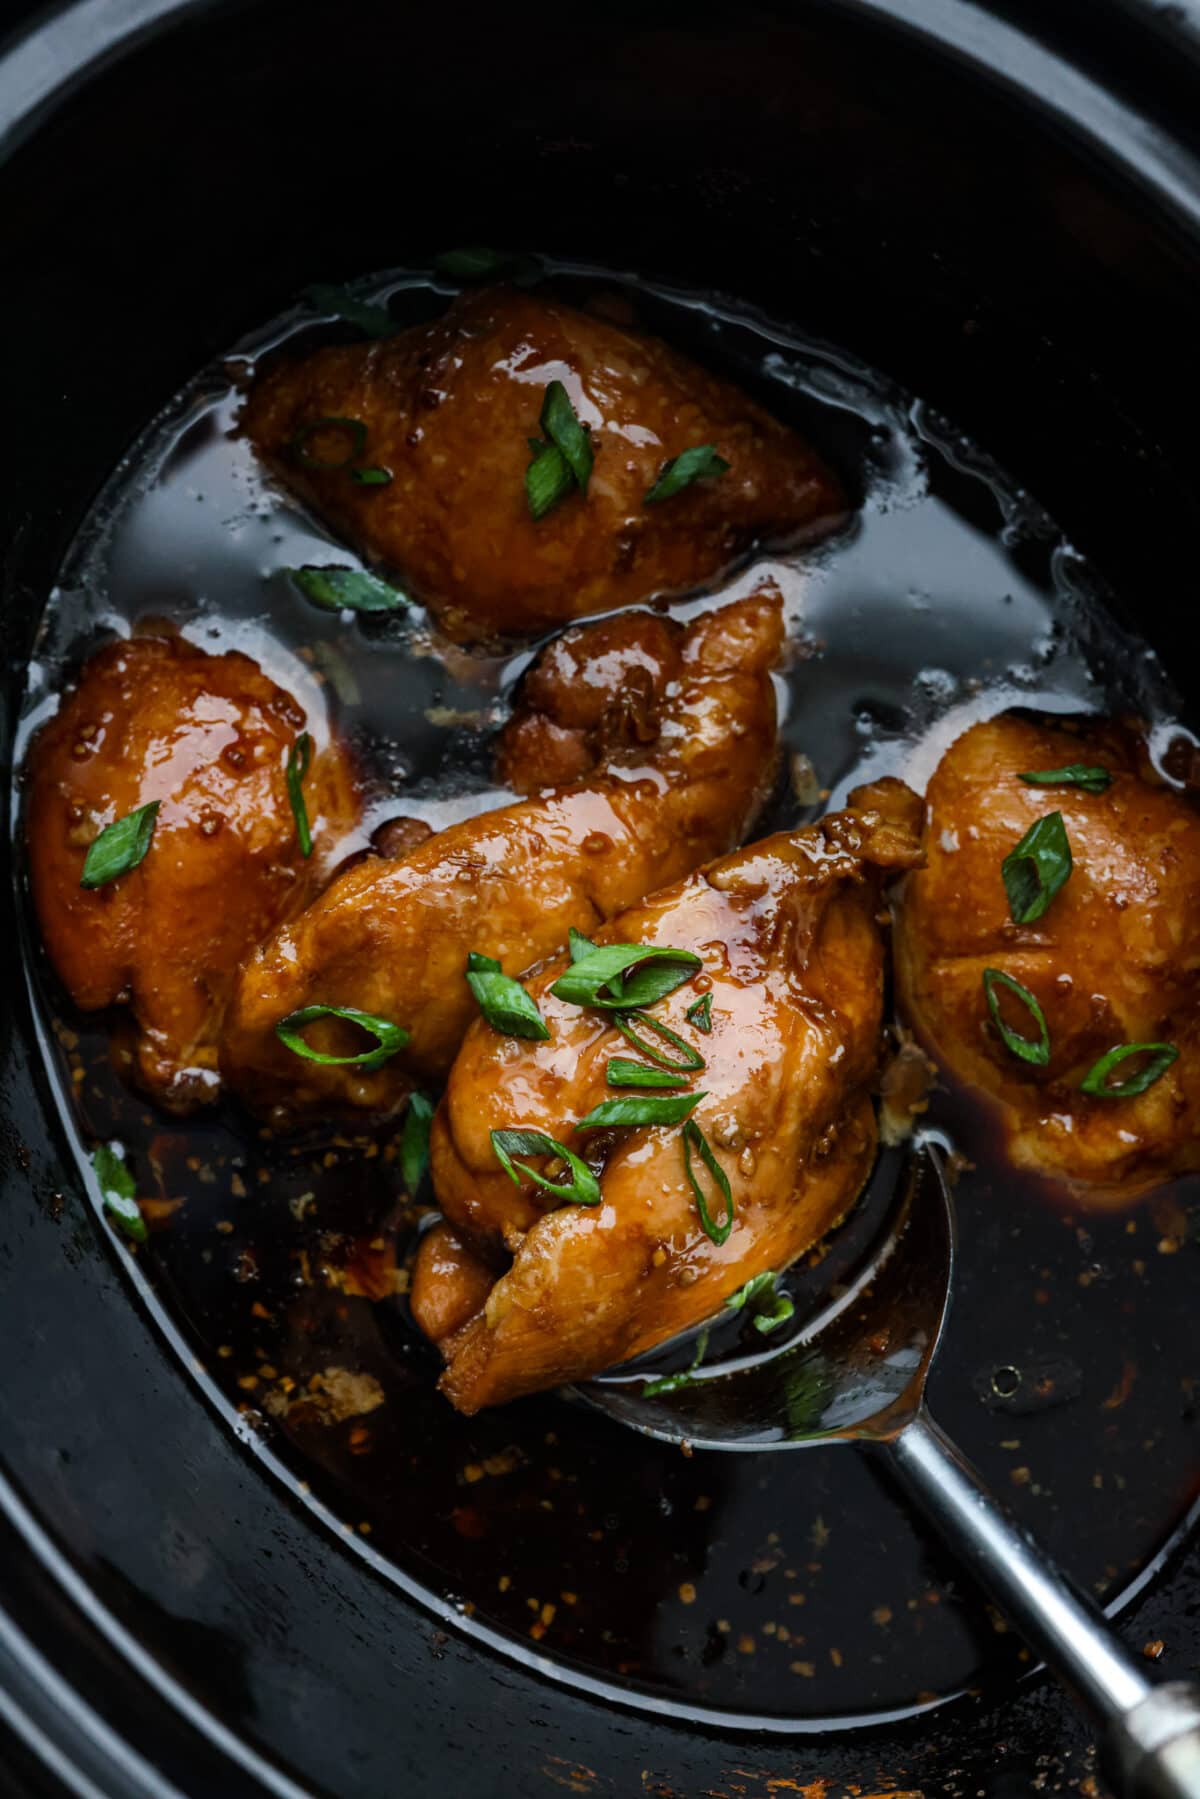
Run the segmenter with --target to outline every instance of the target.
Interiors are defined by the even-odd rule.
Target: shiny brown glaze
[[[33,894],[44,942],[54,967],[76,1004],[87,1011],[128,1002],[137,1025],[129,1072],[159,1102],[181,1112],[216,1097],[217,1040],[236,969],[249,949],[315,892],[341,837],[356,821],[356,794],[348,765],[336,745],[315,755],[303,786],[316,848],[310,861],[300,853],[284,775],[288,754],[307,721],[300,705],[243,654],[209,655],[179,637],[146,636],[110,644],[93,656],[57,714],[38,734],[31,749],[27,838]],[[102,888],[86,891],[79,884],[88,847],[104,828],[154,799],[161,802],[151,846],[141,865]]]
[[[502,737],[497,757],[497,777],[522,794],[580,779],[599,765],[630,752],[634,757],[658,741],[667,686],[679,673],[679,628],[671,620],[643,612],[621,614],[593,625],[571,627],[544,650],[523,681],[518,709]],[[737,668],[739,659],[731,638],[734,622],[727,616],[719,641],[719,661],[727,668]],[[750,667],[757,665],[760,617],[752,611],[745,616],[751,638]]]
[[[650,614],[621,623],[623,655],[614,657],[612,625],[593,626],[599,661],[615,683],[591,730],[580,729],[579,742],[589,757],[603,744],[605,760],[582,780],[450,827],[399,859],[363,861],[336,878],[313,906],[263,944],[246,965],[228,1018],[221,1067],[232,1086],[256,1109],[283,1125],[336,1110],[385,1115],[400,1105],[415,1082],[443,1079],[476,1008],[463,977],[468,951],[491,955],[514,975],[559,949],[571,924],[585,931],[739,840],[759,810],[775,764],[775,709],[770,671],[783,641],[779,595],[769,589],[704,616],[686,630]],[[355,1007],[403,1025],[412,1035],[410,1045],[377,1071],[322,1066],[293,1055],[276,1039],[275,1022],[297,1008],[316,1003]],[[561,683],[552,675],[530,683],[500,757],[517,787],[536,786],[536,748],[518,749],[561,702]],[[652,740],[629,742],[602,719],[625,717],[630,640],[641,630],[647,646],[644,661],[658,670]],[[358,1054],[340,1026],[312,1025],[308,1041],[327,1053]],[[590,631],[573,634],[572,664],[585,660]]]
[[[844,1215],[869,1172],[877,1138],[870,1091],[879,1053],[885,959],[879,911],[882,879],[916,861],[920,802],[899,782],[887,781],[853,795],[850,810],[741,850],[624,913],[595,935],[600,942],[644,942],[689,949],[702,958],[703,971],[653,1009],[657,1016],[702,1053],[707,1065],[691,1079],[703,1096],[694,1113],[730,1181],[734,1206],[733,1230],[721,1246],[705,1234],[687,1176],[679,1125],[611,1132],[587,1145],[601,1170],[601,1204],[560,1206],[532,1184],[513,1185],[495,1159],[491,1128],[530,1127],[582,1150],[574,1123],[615,1091],[605,1082],[609,1056],[636,1054],[602,1013],[559,1001],[549,990],[567,965],[561,957],[527,983],[553,1035],[535,1044],[499,1036],[482,1022],[470,1028],[432,1128],[432,1169],[437,1197],[454,1231],[489,1255],[505,1248],[514,1259],[475,1317],[440,1340],[447,1361],[442,1390],[465,1413],[582,1377],[641,1352],[709,1316],[753,1274],[786,1266]],[[433,1336],[458,1307],[431,1303],[432,1271],[420,1265],[435,1249],[422,1245],[414,1301],[415,1318]],[[711,1033],[705,1034],[684,1016],[703,991],[711,994]],[[723,1215],[722,1197],[696,1162],[715,1219]]]
[[[999,1104],[1013,1162],[1115,1202],[1200,1165],[1200,819],[1193,803],[1156,779],[1138,733],[1102,720],[1052,725],[1009,714],[973,726],[947,751],[929,787],[924,868],[907,882],[897,911],[896,954],[901,1003],[934,1059]],[[1042,918],[1026,926],[1013,923],[1001,874],[1002,860],[1037,819],[1061,811],[1072,851],[1073,872]],[[989,1019],[981,976],[990,965],[1015,978],[1034,995],[1045,1013],[1052,1049],[1043,1069],[1015,1059]],[[1118,1100],[1089,1097],[1078,1090],[1081,1079],[1106,1051],[1122,1043],[1174,1041],[1180,1059],[1144,1095]],[[1106,792],[1092,795],[1075,786],[1031,787],[1018,774],[1074,764],[1104,765],[1114,777]],[[1036,1034],[1025,1007],[1003,995],[1003,1018],[1023,1036]]]
[[[461,640],[536,629],[709,583],[757,541],[788,541],[833,523],[846,509],[838,482],[804,443],[729,383],[714,377],[657,341],[536,294],[496,288],[460,297],[440,320],[373,343],[328,347],[266,369],[250,391],[242,426],[272,470],[371,560],[389,567],[437,614],[446,633]],[[586,496],[574,493],[538,521],[530,516],[524,481],[547,385],[561,380],[590,436],[596,460]],[[294,447],[297,433],[321,417],[358,419],[368,428],[360,461],[391,471],[388,485],[359,486],[344,468],[306,468]],[[646,507],[643,499],[669,458],[708,442],[731,464],[722,477],[695,483],[668,501]],[[302,452],[338,462],[350,447],[344,433],[305,441]]]
[[[444,1221],[440,1221],[424,1234],[413,1268],[410,1300],[413,1312],[421,1321],[426,1334],[436,1341],[456,1331],[480,1310],[496,1277],[496,1271]]]

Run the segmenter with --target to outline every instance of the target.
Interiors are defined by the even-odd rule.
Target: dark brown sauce
[[[114,1073],[107,1020],[72,1015],[35,952],[31,955],[52,1058],[81,1160],[97,1139],[120,1138],[148,1199],[152,1239],[130,1270],[146,1301],[247,1440],[358,1550],[448,1618],[552,1664],[559,1677],[612,1684],[657,1705],[796,1726],[874,1718],[1020,1671],[1023,1653],[915,1526],[864,1453],[846,1447],[784,1457],[683,1456],[552,1394],[464,1421],[434,1391],[438,1360],[407,1320],[403,1265],[426,1208],[403,1201],[391,1136],[274,1142],[230,1104],[184,1125],[153,1113]],[[1010,703],[1131,707],[1165,719],[1173,699],[1149,653],[1123,639],[1101,610],[1102,590],[1035,505],[950,431],[848,359],[699,297],[630,289],[641,319],[754,389],[830,454],[864,502],[857,524],[838,540],[777,570],[798,646],[786,674],[785,747],[815,766],[781,781],[764,830],[812,816],[865,773],[906,770],[919,783],[967,720]],[[973,1165],[960,1179],[961,1278],[931,1395],[935,1412],[1019,1515],[1085,1584],[1113,1595],[1154,1559],[1196,1498],[1197,1366],[1190,1323],[1200,1182],[1181,1182],[1125,1213],[1085,1215],[1003,1162],[991,1120],[961,1094],[938,1091],[925,1123],[946,1133]],[[147,434],[102,496],[52,599],[31,680],[26,736],[70,670],[100,638],[148,614],[171,616],[199,643],[248,649],[287,687],[316,680],[367,769],[377,800],[367,826],[396,811],[438,823],[494,803],[489,741],[528,649],[501,658],[442,651],[421,615],[348,620],[310,608],[277,570],[306,560],[353,560],[261,481],[245,446],[227,434],[237,407],[225,369],[208,372]],[[429,316],[445,299],[423,278],[383,282],[399,321]],[[295,317],[271,328],[247,354],[295,330],[340,335]],[[569,298],[596,290],[599,276],[561,278]],[[816,1278],[835,1276],[845,1239]]]

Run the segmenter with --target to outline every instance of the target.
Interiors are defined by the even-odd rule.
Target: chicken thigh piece
[[[790,543],[834,525],[847,509],[838,481],[806,444],[735,388],[655,340],[539,295],[499,287],[461,296],[442,318],[376,342],[321,348],[297,361],[273,363],[255,380],[241,426],[271,470],[368,559],[393,571],[459,641],[529,631],[710,583],[757,542]],[[524,485],[533,441],[547,441],[540,415],[551,382],[560,382],[589,438],[594,464],[585,493],[574,489],[541,518],[533,518]],[[729,469],[691,481],[672,496],[645,503],[665,466],[684,451],[712,444]],[[355,467],[383,471],[367,484],[355,478]]]
[[[770,588],[704,616],[686,629],[655,614],[635,614],[570,631],[534,668],[500,747],[500,767],[515,788],[535,796],[449,827],[397,859],[365,861],[339,875],[315,904],[258,948],[243,970],[222,1043],[222,1071],[247,1103],[279,1126],[330,1113],[388,1116],[420,1080],[441,1082],[477,1009],[464,978],[469,951],[493,957],[513,976],[560,948],[571,925],[586,932],[645,894],[730,847],[746,833],[762,802],[775,769],[775,708],[771,673],[782,643],[780,596]],[[408,1045],[379,1068],[315,1063],[284,1048],[274,1028],[286,1015],[315,1004],[355,1008],[400,1026],[411,1035]],[[308,1029],[307,1041],[325,1054],[359,1054],[342,1026],[323,1020]],[[565,774],[569,784],[536,790]]]
[[[217,1038],[237,967],[253,945],[308,899],[328,872],[340,839],[357,821],[357,797],[349,766],[333,741],[314,755],[301,787],[315,845],[311,860],[302,855],[287,786],[286,766],[307,721],[300,705],[244,654],[210,655],[179,637],[140,636],[110,644],[94,655],[32,745],[26,830],[34,904],[49,957],[73,1001],[87,1011],[127,1002],[136,1025],[131,1074],[150,1095],[172,1110],[186,1111],[217,1096]],[[154,800],[160,805],[145,860],[101,887],[81,886],[87,851],[103,830]]]
[[[897,909],[895,943],[900,1001],[923,1044],[942,1067],[984,1093],[999,1108],[1012,1160],[1098,1202],[1119,1203],[1177,1173],[1200,1168],[1200,815],[1194,803],[1156,776],[1137,730],[1097,719],[1050,723],[1012,712],[973,726],[949,748],[929,785],[924,867],[905,884]],[[1060,813],[1071,856],[1070,872],[1041,916],[1015,923],[1001,865],[1032,826],[1052,813]],[[1109,1051],[1133,1044],[1168,1045],[1179,1053],[1142,1092],[1119,1093],[1154,1071],[1150,1053],[1113,1063],[1095,1095],[1080,1086]],[[1000,1024],[1045,1057],[1031,1062],[1007,1043]],[[1025,990],[1044,1015],[1048,1054],[1035,1015],[1009,982]],[[1074,779],[1032,784],[1021,776],[1074,770]],[[990,1014],[985,980],[987,976],[1000,1023]]]
[[[412,1298],[417,1323],[440,1342],[447,1364],[441,1388],[464,1413],[599,1372],[704,1320],[756,1273],[784,1268],[845,1215],[870,1172],[877,1139],[871,1092],[880,1050],[885,951],[879,913],[883,880],[917,861],[920,803],[901,783],[888,780],[852,795],[848,811],[735,852],[621,914],[594,936],[599,945],[629,943],[691,950],[703,966],[650,1013],[705,1059],[685,1091],[701,1094],[686,1128],[679,1124],[576,1132],[575,1125],[599,1104],[631,1094],[607,1084],[611,1059],[636,1055],[607,1012],[572,1004],[550,991],[569,964],[561,956],[525,984],[551,1031],[548,1042],[521,1042],[475,1024],[468,1033],[434,1122],[431,1145],[434,1188],[448,1222],[421,1244]],[[492,1129],[538,1130],[587,1160],[599,1177],[599,1202],[561,1204],[523,1175],[517,1187],[495,1157]],[[512,1258],[472,1317],[464,1320],[484,1261],[502,1264]],[[727,1203],[690,1126],[695,1125],[729,1183],[731,1226],[723,1236]],[[543,1154],[522,1161],[553,1177],[554,1161]],[[676,1060],[679,1054],[643,1027],[642,1035]],[[702,1190],[712,1229],[704,1223],[692,1176]]]

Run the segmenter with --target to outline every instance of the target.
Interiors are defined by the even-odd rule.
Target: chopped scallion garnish
[[[589,1166],[565,1146],[544,1132],[518,1129],[493,1129],[490,1133],[492,1148],[509,1178],[519,1186],[521,1173],[528,1175],[540,1188],[555,1195],[563,1202],[590,1206],[600,1204],[601,1196],[599,1181]],[[512,1160],[517,1155],[549,1156],[558,1158],[565,1162],[571,1177],[568,1181],[554,1181],[527,1164]]]
[[[467,958],[466,981],[486,1020],[498,1033],[533,1040],[549,1040],[550,1032],[536,1005],[519,981],[502,973],[500,961],[471,951]]]
[[[646,1012],[637,1011],[626,1014],[616,1013],[611,1022],[642,1055],[662,1069],[674,1072],[696,1072],[706,1067],[705,1058],[669,1027]],[[639,1034],[639,1028],[651,1030],[679,1052],[679,1060],[673,1060]]]
[[[593,466],[593,453],[588,433],[578,418],[564,384],[554,379],[546,388],[540,419],[544,438],[528,438],[532,459],[526,471],[526,493],[531,514],[535,520],[543,517],[575,487],[585,493]]]
[[[392,471],[382,466],[357,466],[350,469],[350,479],[357,484],[367,486],[380,486],[389,484],[393,479]]]
[[[104,1208],[128,1238],[137,1243],[146,1243],[148,1232],[137,1202],[135,1183],[121,1153],[116,1146],[106,1144],[97,1146],[90,1159],[98,1182]]]
[[[382,612],[400,609],[411,604],[408,598],[401,590],[365,571],[321,565],[296,568],[286,571],[305,597],[328,610],[351,610],[365,612]]]
[[[768,1334],[794,1315],[795,1307],[791,1296],[778,1290],[776,1273],[768,1271],[753,1277],[737,1292],[724,1301],[729,1310],[749,1310],[754,1328],[763,1334]]]
[[[712,993],[708,992],[690,1005],[685,1014],[685,1021],[690,1023],[705,1034],[710,1034],[712,1029]]]
[[[1017,777],[1027,784],[1045,786],[1076,786],[1092,794],[1103,793],[1111,783],[1113,778],[1109,770],[1102,766],[1091,766],[1080,764],[1071,764],[1055,769],[1023,772]]]
[[[1042,917],[1072,872],[1072,855],[1062,815],[1056,811],[1036,821],[1004,859],[1001,871],[1013,921],[1019,924],[1031,923]]]
[[[398,1025],[355,1008],[315,1004],[300,1009],[279,1020],[275,1026],[276,1034],[289,1050],[303,1058],[322,1065],[359,1067],[365,1072],[379,1068],[409,1042],[409,1033]],[[376,1039],[376,1047],[356,1055],[333,1056],[313,1050],[298,1033],[307,1025],[324,1017],[337,1018],[358,1026]]]
[[[298,841],[303,857],[308,858],[312,855],[313,844],[306,803],[303,792],[303,782],[308,772],[311,760],[312,746],[310,734],[306,731],[299,734],[289,751],[286,767],[286,784]]]
[[[776,1292],[772,1304],[755,1312],[752,1319],[753,1328],[762,1334],[768,1334],[795,1314],[795,1306],[793,1300],[785,1293]]]
[[[666,1394],[693,1383],[696,1371],[702,1363],[707,1351],[709,1336],[709,1329],[706,1325],[699,1334],[693,1360],[687,1370],[652,1380],[646,1383],[641,1390],[641,1397],[646,1398]]]
[[[589,434],[579,419],[564,384],[556,378],[547,385],[539,423],[547,438],[562,454],[580,491],[586,493],[594,461]]]
[[[775,1284],[775,1275],[771,1270],[751,1277],[738,1291],[726,1298],[724,1305],[731,1310],[741,1310],[755,1302],[765,1293],[773,1293]]]
[[[1044,1066],[1048,1064],[1050,1051],[1048,1026],[1042,1009],[1034,995],[1020,983],[1002,971],[992,968],[985,968],[982,979],[989,1013],[1005,1045],[1014,1056],[1033,1065]],[[1011,991],[1027,1010],[1040,1033],[1036,1040],[1022,1036],[1002,1018],[997,991],[998,986]]]
[[[608,1084],[615,1087],[660,1088],[677,1088],[687,1086],[687,1075],[669,1072],[665,1067],[656,1067],[621,1057],[614,1057],[607,1062],[606,1075]]]
[[[568,943],[570,960],[573,965],[594,952],[597,945],[574,927],[569,927],[568,936]]]
[[[529,509],[534,520],[540,520],[574,489],[575,481],[566,459],[556,446],[550,445],[539,449],[526,469],[525,484]]]
[[[401,1138],[399,1155],[401,1174],[405,1190],[410,1198],[415,1197],[429,1162],[430,1129],[435,1109],[433,1102],[421,1092],[415,1090],[409,1098]]]
[[[1140,1095],[1156,1082],[1178,1058],[1180,1052],[1175,1045],[1163,1043],[1135,1043],[1114,1047],[1097,1061],[1081,1082],[1080,1090],[1093,1096],[1108,1099],[1121,1099]],[[1120,1081],[1110,1082],[1108,1078],[1112,1070],[1128,1059],[1137,1056],[1147,1056],[1151,1059],[1141,1068]]]
[[[664,466],[654,484],[645,494],[644,503],[648,505],[662,502],[672,497],[696,480],[717,477],[727,471],[731,464],[717,453],[714,445],[707,444],[689,448]]]
[[[705,1095],[702,1091],[693,1093],[613,1099],[601,1102],[574,1126],[576,1131],[599,1129],[627,1129],[674,1124],[686,1118]]]
[[[155,799],[103,829],[87,850],[80,881],[81,888],[90,889],[101,887],[137,867],[146,856],[155,828],[160,802]]]
[[[688,980],[701,964],[700,957],[686,950],[650,945],[615,944],[596,948],[573,964],[549,989],[555,996],[576,1005],[626,1011],[652,1004]]]
[[[682,1143],[685,1171],[693,1192],[702,1227],[712,1242],[719,1247],[730,1235],[734,1217],[734,1204],[729,1180],[711,1148],[702,1129],[691,1118],[683,1124]],[[723,1199],[725,1216],[720,1223],[714,1220],[709,1210],[706,1197],[694,1171],[692,1158],[693,1150],[698,1153]]]

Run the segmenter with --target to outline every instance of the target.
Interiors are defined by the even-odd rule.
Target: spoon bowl
[[[843,1289],[821,1303],[785,1341],[698,1367],[665,1392],[642,1361],[609,1371],[578,1388],[582,1396],[609,1416],[649,1436],[715,1450],[774,1450],[894,1436],[921,1408],[927,1376],[944,1329],[955,1273],[955,1213],[939,1150],[928,1143],[903,1158],[893,1203],[878,1238]]]
[[[953,1197],[939,1148],[924,1139],[900,1163],[886,1224],[854,1273],[779,1344],[694,1367],[666,1382],[643,1358],[580,1385],[578,1393],[607,1416],[651,1436],[695,1449],[753,1452],[858,1442],[883,1458],[897,1484],[977,1582],[1008,1615],[1040,1657],[1063,1679],[1101,1731],[1103,1756],[1115,1791],[1132,1799],[1200,1799],[1200,1686],[1187,1681],[1151,1685],[1143,1664],[1127,1649],[1089,1595],[1078,1590],[988,1491],[979,1475],[930,1417],[924,1399],[927,1378],[944,1331],[954,1282],[956,1233]]]

